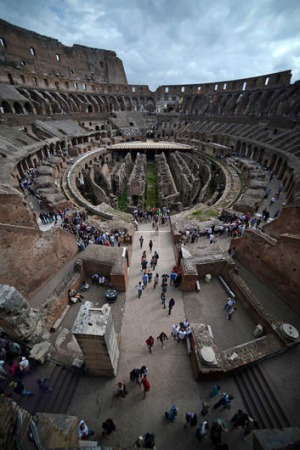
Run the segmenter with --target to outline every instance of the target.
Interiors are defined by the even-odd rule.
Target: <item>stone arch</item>
[[[80,103],[76,95],[72,93],[68,95],[70,96],[69,97],[72,101],[74,106],[74,110],[72,111],[76,112],[79,112],[80,110]]]
[[[24,105],[25,111],[28,113],[32,114],[34,111],[32,106],[31,103],[27,102],[25,102]]]
[[[132,100],[133,108],[136,112],[137,110],[138,112],[139,104],[137,97],[133,97]]]
[[[3,102],[2,100],[1,107],[3,108],[3,112],[6,113],[12,113],[13,111],[12,107],[9,102],[8,102],[4,100]]]
[[[92,105],[93,105],[93,108],[95,112],[99,112],[99,110],[100,108],[98,103],[94,97],[88,94],[86,96],[87,101]]]
[[[155,101],[153,97],[147,97],[146,102],[146,108],[147,112],[151,113],[155,112]]]
[[[117,100],[114,96],[109,96],[109,100],[108,98],[109,104],[109,110],[110,112],[114,111],[118,111],[119,110],[119,106]]]
[[[24,111],[22,105],[18,102],[14,102],[14,106],[13,104],[15,112],[15,113],[19,115],[24,114]]]
[[[126,111],[126,106],[124,100],[124,98],[120,96],[118,97],[117,98],[117,102],[118,100],[119,107],[121,111]]]
[[[126,95],[123,99],[125,106],[125,107],[127,111],[131,111],[132,110],[132,106],[131,99],[127,96]]]

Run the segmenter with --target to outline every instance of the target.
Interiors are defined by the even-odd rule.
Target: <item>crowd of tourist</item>
[[[2,333],[0,339],[0,379],[1,383],[0,390],[0,394],[10,397],[12,396],[13,392],[19,396],[23,397],[30,397],[34,395],[33,391],[26,388],[26,378],[32,371],[29,351],[27,347],[11,340],[8,337],[5,333]],[[39,389],[45,391],[45,380],[48,378],[42,379],[39,378],[35,381],[39,384]],[[48,392],[52,392],[52,391],[48,384]]]

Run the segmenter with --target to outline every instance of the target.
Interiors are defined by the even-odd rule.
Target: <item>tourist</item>
[[[175,286],[175,282],[177,277],[177,273],[175,272],[171,272],[170,277],[170,286]]]
[[[140,386],[141,387],[143,387],[143,399],[145,399],[147,394],[150,390],[150,383],[147,377],[147,375],[144,375],[141,381]]]
[[[154,344],[154,340],[153,336],[149,336],[145,342],[146,342],[149,352],[150,353],[152,353],[152,348]]]
[[[169,411],[166,411],[165,413],[165,417],[171,422],[175,422],[176,417],[178,414],[179,409],[178,408],[176,405],[172,405],[172,406]]]
[[[24,385],[20,379],[19,379],[15,382],[13,382],[14,392],[19,395],[23,397],[30,397],[34,395],[34,393],[33,392],[26,389],[25,389]]]
[[[226,318],[228,319],[226,320],[231,320],[231,319],[233,315],[237,309],[236,307],[232,306],[229,310]]]
[[[103,437],[107,437],[109,435],[114,431],[116,430],[116,427],[112,419],[111,418],[107,418],[105,422],[102,423],[102,435]]]
[[[90,436],[94,435],[94,431],[89,429],[85,421],[81,419],[78,425],[78,439],[81,440],[87,440]]]
[[[130,379],[131,381],[135,381],[138,385],[139,384],[140,372],[140,370],[136,368],[132,370],[131,369],[130,375]]]
[[[150,239],[149,243],[149,247],[150,253],[152,253],[153,243],[154,242]]]
[[[145,272],[147,271],[145,271],[142,277],[142,283],[143,281],[144,290],[147,286],[148,282],[148,274]]]
[[[137,289],[138,298],[139,298],[143,295],[142,294],[144,287],[142,284],[141,280],[136,287]]]
[[[196,432],[196,436],[199,441],[200,441],[207,438],[210,427],[208,422],[207,421],[203,421],[199,426]]]
[[[163,348],[164,348],[164,344],[167,339],[168,341],[168,339],[167,335],[163,332],[161,332],[157,338],[159,340],[160,340],[162,347]]]
[[[30,373],[30,365],[28,359],[26,357],[22,356],[20,361],[19,364],[20,371],[24,374],[26,373]]]
[[[99,284],[99,281],[100,275],[96,273],[94,274],[93,274],[91,278],[92,280],[92,284]]]
[[[49,385],[49,379],[46,377],[42,378],[37,379],[37,383],[41,392],[47,392],[51,393],[53,390]]]
[[[125,397],[127,394],[128,393],[126,385],[123,381],[119,381],[116,385],[117,389],[117,395],[123,397],[121,398],[125,398]]]
[[[142,379],[143,377],[148,375],[148,369],[144,364],[140,369],[140,375]]]
[[[175,301],[174,298],[171,298],[168,305],[168,316],[172,316],[171,315],[172,310],[175,305]]]
[[[166,294],[167,293],[163,292],[161,294],[161,303],[164,309],[166,309]]]
[[[141,235],[139,239],[140,247],[142,250],[144,239],[142,235]]]
[[[154,278],[154,282],[153,287],[155,289],[159,282],[159,275],[157,272]]]
[[[184,425],[184,429],[185,427],[186,429],[189,424],[192,427],[197,425],[198,417],[197,419],[197,414],[193,412],[187,412],[185,418],[186,421]]]
[[[236,302],[233,298],[229,297],[228,298],[225,304],[224,309],[225,310],[229,311],[231,308]]]
[[[221,398],[218,401],[213,407],[214,411],[215,410],[222,406],[226,409],[230,409],[231,407],[231,403],[234,398],[233,395],[229,394],[223,393]]]
[[[215,447],[220,447],[222,444],[222,433],[223,431],[227,433],[228,432],[228,428],[226,422],[222,419],[213,419],[212,422],[210,430],[210,436],[212,444]]]
[[[220,394],[221,387],[218,385],[213,385],[213,386],[210,393],[209,392],[209,397],[212,398]]]

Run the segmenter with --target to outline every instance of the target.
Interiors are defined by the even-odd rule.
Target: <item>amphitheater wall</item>
[[[298,271],[300,248],[300,239],[299,235],[291,235],[285,234],[280,236],[277,241],[272,242],[263,232],[258,232],[250,230],[245,232],[243,238],[233,238],[231,244],[231,248],[235,247],[235,254],[237,259],[255,273],[257,277],[273,291],[277,293],[286,303],[298,313],[300,313],[300,303],[299,299],[300,285],[300,280]]]
[[[300,225],[300,207],[295,207],[289,206],[291,207],[283,207],[279,216],[276,220],[271,221],[271,222],[264,225],[263,230],[269,235],[276,238],[283,234],[300,235],[299,223]]]
[[[6,65],[0,71],[0,76],[7,82],[9,72],[20,71],[24,74],[41,74],[60,77],[64,77],[84,80],[89,79],[104,83],[123,84],[127,84],[127,80],[122,62],[113,51],[96,49],[77,45],[70,47],[61,44],[58,40],[35,33],[13,25],[1,20],[0,23],[0,34],[5,43],[2,53],[5,53]],[[37,80],[31,76],[33,85],[37,83]]]
[[[24,200],[22,194],[17,192],[8,192],[0,194],[0,223],[4,224],[8,224],[22,226],[31,227],[35,229],[39,229],[30,209],[30,205]]]

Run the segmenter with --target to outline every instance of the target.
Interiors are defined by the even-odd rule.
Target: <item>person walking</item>
[[[142,250],[144,239],[142,235],[141,235],[139,239],[140,247]]]
[[[197,414],[193,412],[188,412],[185,417],[186,421],[184,425],[184,429],[185,427],[186,429],[189,424],[192,427],[197,425],[198,417],[197,419]]]
[[[87,440],[90,436],[94,435],[94,431],[89,429],[85,421],[81,419],[78,425],[78,436],[79,440]]]
[[[175,301],[174,298],[171,298],[168,305],[168,316],[172,316],[171,315],[172,310],[175,305]]]
[[[137,384],[141,384],[139,382],[140,374],[140,370],[137,368],[133,368],[135,369],[131,370],[130,375],[130,380],[136,382]]]
[[[147,377],[147,375],[144,375],[144,376],[141,381],[140,386],[141,387],[143,387],[143,399],[145,399],[147,394],[150,390],[150,383]]]
[[[231,407],[231,403],[234,398],[234,396],[230,394],[223,393],[221,398],[218,401],[213,407],[214,411],[215,410],[222,406],[226,409],[230,409]]]
[[[225,304],[224,309],[225,310],[229,311],[232,306],[234,306],[234,305],[236,302],[233,298],[229,297],[228,298]]]
[[[154,281],[153,288],[155,289],[159,282],[159,275],[157,272],[156,275],[154,277]]]
[[[148,369],[144,364],[140,369],[140,373],[141,379],[145,376],[149,375],[148,374]]]
[[[106,437],[112,433],[112,432],[116,430],[116,427],[114,423],[112,418],[107,418],[105,422],[102,423],[102,437]]]
[[[123,381],[119,381],[116,385],[117,389],[117,395],[121,396],[122,398],[126,398],[125,397],[127,394],[128,393],[126,385]]]
[[[34,395],[34,393],[33,392],[26,389],[25,389],[24,385],[20,379],[19,379],[13,384],[14,388],[14,392],[19,395],[23,397],[29,397]]]
[[[43,377],[45,378],[39,378],[37,379],[37,383],[41,392],[47,392],[51,393],[53,390],[49,385],[49,381],[48,377]]]
[[[209,397],[212,398],[220,394],[221,387],[218,385],[213,385],[211,390],[209,394]]]
[[[161,332],[157,338],[159,340],[160,340],[162,347],[163,348],[164,348],[164,344],[167,339],[168,341],[168,339],[167,335],[163,332]]]
[[[147,271],[145,271],[142,277],[142,279],[144,290],[147,286],[148,282],[148,274],[145,272]]]
[[[171,272],[170,275],[170,286],[175,286],[175,282],[177,277],[177,273],[175,272]]]
[[[154,340],[153,336],[149,336],[146,341],[146,343],[148,347],[149,353],[152,353],[152,348],[154,344]]]
[[[142,295],[142,294],[144,287],[142,284],[141,280],[136,287],[137,289],[138,297],[139,299]]]
[[[163,292],[161,294],[161,302],[164,309],[166,309],[166,294],[167,293]]]
[[[236,307],[232,306],[229,310],[227,316],[227,320],[231,320],[232,315],[234,314],[237,309]]]
[[[176,405],[172,405],[169,411],[165,411],[165,417],[171,422],[175,422],[176,417],[178,414],[179,409],[178,408]]]
[[[227,433],[228,433],[228,428],[226,422],[222,419],[213,419],[211,424],[210,431],[210,437],[213,447],[221,447],[222,443],[222,433],[223,431]]]
[[[149,243],[149,247],[150,253],[152,253],[153,243],[154,242],[150,239]]]

